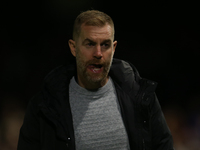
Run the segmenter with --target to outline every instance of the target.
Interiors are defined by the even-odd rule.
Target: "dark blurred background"
[[[139,71],[141,76],[155,81],[159,83],[156,92],[174,139],[174,143],[176,150],[200,150],[200,85],[199,71],[200,47],[200,38],[199,9],[198,4],[191,1],[166,1],[162,0],[158,1],[129,1],[125,0],[121,1],[89,0],[37,0],[23,1],[2,1],[0,5],[1,18],[0,29],[0,65],[1,69],[0,78],[0,150],[16,150],[19,131],[29,99],[40,90],[42,82],[46,74],[56,67],[67,62],[72,59],[68,45],[68,41],[72,36],[72,29],[75,18],[80,12],[90,9],[97,9],[103,11],[112,17],[114,21],[116,34],[115,38],[118,42],[115,57],[120,59],[127,60],[133,63]]]

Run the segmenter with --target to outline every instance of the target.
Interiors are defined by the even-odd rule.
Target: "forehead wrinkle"
[[[86,39],[87,38],[93,40],[93,41],[100,40],[110,39],[114,38],[113,36],[113,32],[111,27],[110,25],[106,25],[101,27],[97,26],[92,26],[82,25],[81,33],[80,36],[82,39]]]

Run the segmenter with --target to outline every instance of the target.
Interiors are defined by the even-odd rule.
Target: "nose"
[[[98,59],[101,59],[103,55],[101,50],[101,46],[99,45],[98,44],[95,48],[94,55],[93,56]]]

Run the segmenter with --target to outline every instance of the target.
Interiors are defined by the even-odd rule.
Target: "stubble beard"
[[[85,62],[83,59],[83,58],[79,52],[77,52],[76,55],[77,71],[77,72],[84,82],[86,82],[86,84],[93,86],[99,87],[103,86],[106,82],[108,78],[108,74],[112,63],[113,57],[111,57],[111,60],[107,62],[103,62],[100,60],[93,58],[95,59]],[[94,74],[87,71],[87,66],[90,64],[97,64],[95,63],[101,64],[103,66],[103,70],[102,73],[98,74]]]

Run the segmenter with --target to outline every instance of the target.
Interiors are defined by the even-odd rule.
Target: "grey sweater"
[[[79,150],[107,150],[105,149],[112,150],[125,150],[129,149],[128,137],[124,126],[119,107],[114,85],[111,78],[109,80],[106,85],[100,88],[96,91],[89,91],[79,86],[73,77],[70,82],[69,93],[70,99],[69,97],[72,114],[75,137],[76,149]]]

